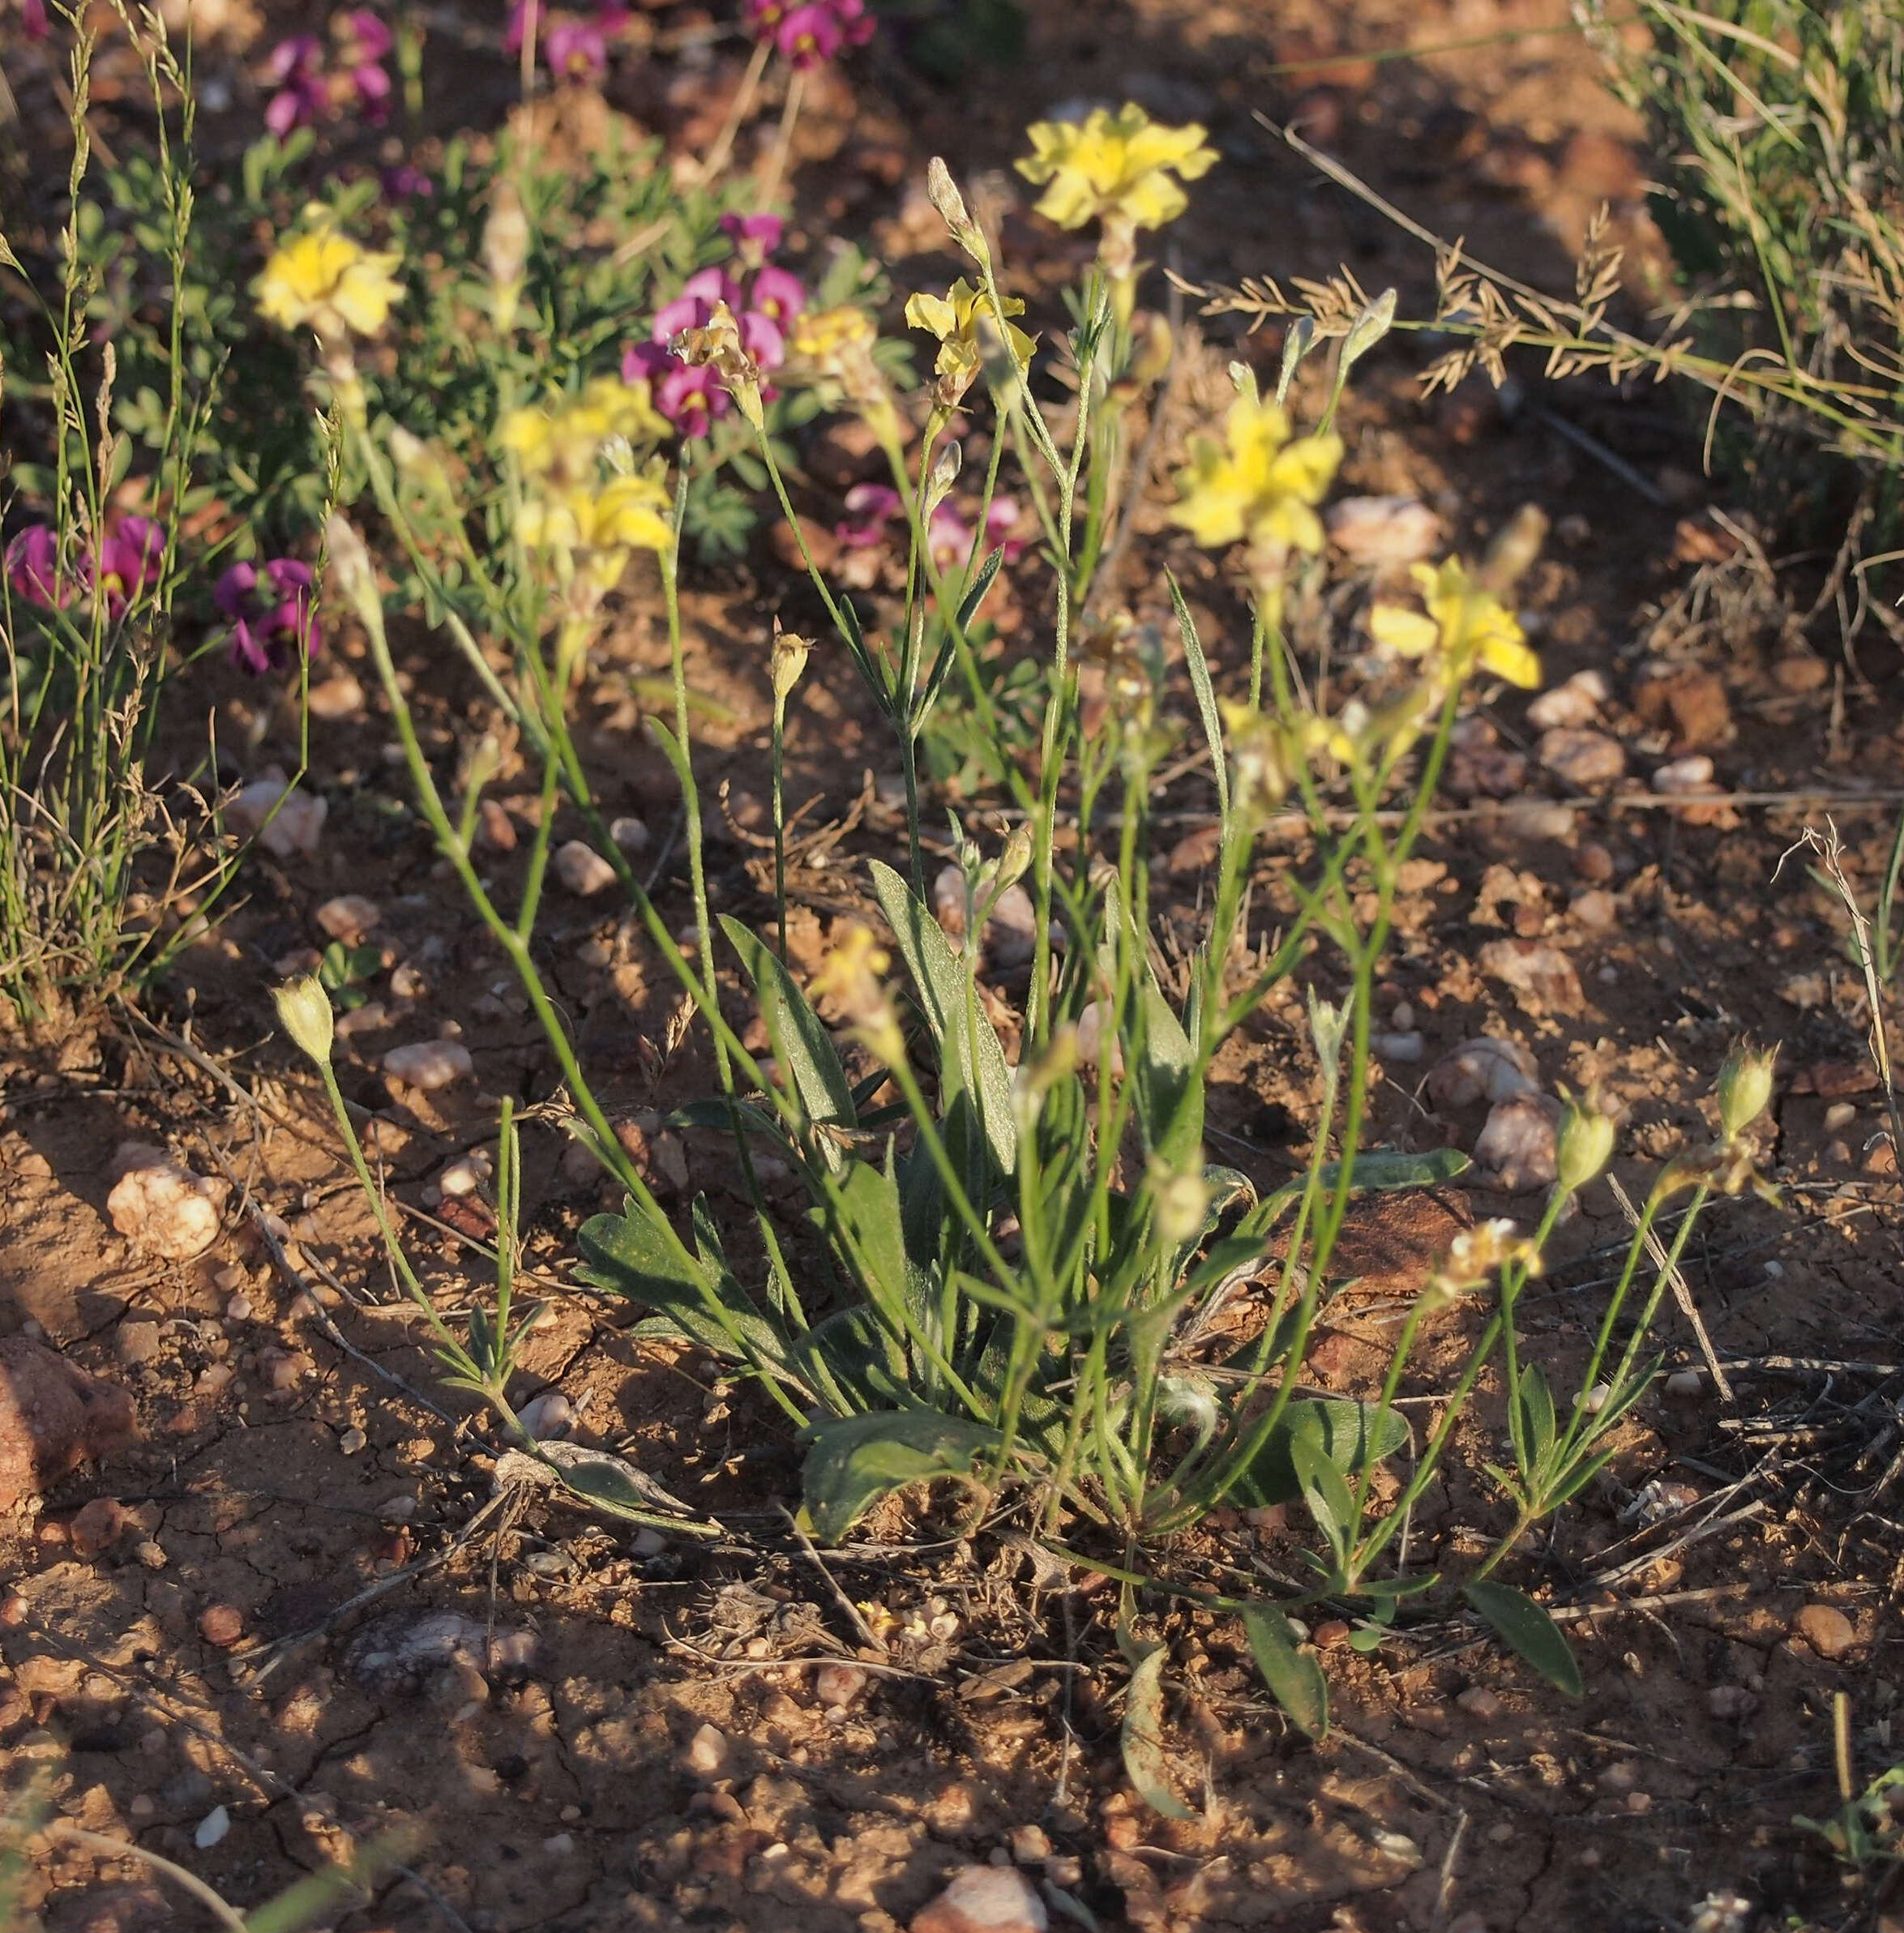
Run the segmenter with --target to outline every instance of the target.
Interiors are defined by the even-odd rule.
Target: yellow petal
[[[1435,650],[1440,643],[1440,629],[1427,616],[1402,606],[1377,603],[1368,614],[1368,628],[1377,644],[1404,656],[1419,658]]]
[[[952,303],[945,298],[922,293],[911,295],[905,306],[905,319],[909,326],[926,330],[943,340],[957,331],[957,316]]]

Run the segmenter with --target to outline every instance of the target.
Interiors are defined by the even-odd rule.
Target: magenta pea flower
[[[337,105],[360,105],[367,120],[375,124],[384,118],[393,88],[383,63],[396,44],[391,30],[376,14],[366,7],[348,11],[333,18],[331,29],[338,43],[337,58],[342,70],[332,88]]]
[[[159,580],[165,550],[165,528],[152,519],[126,515],[99,546],[95,592],[105,600],[109,617],[117,618]]]
[[[42,42],[49,37],[51,29],[49,15],[44,0],[21,0],[24,35],[29,43]]]
[[[406,161],[381,170],[380,182],[384,198],[390,201],[430,198],[434,194],[434,182],[428,173]]]
[[[265,562],[262,571],[247,561],[233,564],[221,575],[213,591],[214,602],[232,623],[232,659],[236,665],[257,676],[302,656],[316,656],[322,646],[314,607],[314,577],[309,567],[292,558],[276,558]]]
[[[867,548],[884,542],[888,523],[903,510],[903,500],[897,491],[890,485],[868,482],[855,485],[847,491],[844,502],[849,517],[836,526],[835,536],[842,545],[850,548]]]
[[[605,71],[608,59],[605,37],[600,24],[564,16],[550,26],[544,43],[544,53],[551,72],[561,79],[579,83],[597,80]]]
[[[5,566],[8,584],[14,597],[49,608],[61,609],[71,601],[73,588],[58,573],[57,534],[49,525],[33,525],[17,534],[6,547]]]
[[[266,82],[276,90],[267,104],[264,118],[268,130],[280,139],[298,126],[311,122],[328,110],[329,97],[323,75],[323,49],[315,36],[298,34],[278,43],[270,56],[266,70]]]
[[[805,306],[805,291],[798,277],[785,269],[770,264],[761,268],[753,280],[747,300],[747,312],[764,316],[784,333],[787,325],[801,313]]]
[[[781,20],[775,36],[777,48],[794,68],[807,71],[833,59],[845,45],[845,38],[832,7],[820,0],[812,0],[812,3],[792,8]]]
[[[766,259],[779,250],[785,227],[781,217],[768,212],[744,215],[730,213],[721,217],[719,227],[734,243],[737,254],[745,266],[757,269]]]
[[[712,423],[729,413],[730,400],[712,366],[694,366],[674,362],[653,391],[656,408],[686,438],[697,440],[710,434]]]
[[[748,30],[759,42],[771,43],[776,39],[780,26],[790,9],[786,0],[747,0],[744,10],[744,19]]]

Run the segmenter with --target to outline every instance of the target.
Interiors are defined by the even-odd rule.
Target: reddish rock
[[[1571,1013],[1579,1011],[1584,1002],[1582,988],[1571,961],[1551,946],[1518,939],[1494,941],[1479,949],[1476,962],[1483,972],[1506,982],[1516,993],[1522,1007],[1530,1011]]]
[[[1689,751],[1724,746],[1736,735],[1724,682],[1715,673],[1688,665],[1645,678],[1634,689],[1634,709],[1649,726],[1671,731],[1679,748]]]
[[[1798,1071],[1792,1078],[1790,1091],[1795,1094],[1813,1094],[1829,1101],[1871,1092],[1880,1087],[1877,1070],[1867,1060],[1819,1062]]]
[[[943,1892],[912,1918],[909,1933],[1046,1933],[1050,1922],[1043,1901],[1028,1880],[1013,1867],[998,1866],[968,1867],[955,1875]]]
[[[103,1496],[87,1503],[72,1517],[66,1529],[75,1556],[88,1560],[112,1548],[133,1522],[131,1514],[115,1499]]]
[[[109,1456],[129,1443],[135,1431],[135,1411],[129,1393],[75,1367],[52,1349],[24,1336],[0,1339],[0,1510],[40,1491],[86,1460]]]

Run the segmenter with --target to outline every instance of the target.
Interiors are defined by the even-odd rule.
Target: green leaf
[[[1228,776],[1222,733],[1209,667],[1190,612],[1175,575],[1166,570],[1165,573],[1179,627],[1191,682],[1211,755],[1220,813],[1226,830],[1230,813]]]
[[[875,892],[915,985],[922,1012],[939,1048],[942,1111],[948,1111],[952,1097],[962,1091],[973,1093],[991,1156],[1001,1174],[1010,1175],[1016,1164],[1016,1129],[1011,1104],[1010,1075],[997,1034],[970,993],[967,966],[953,951],[937,922],[894,870],[875,859],[871,866]]]
[[[1467,1584],[1463,1593],[1469,1605],[1487,1623],[1508,1646],[1568,1697],[1578,1699],[1583,1696],[1584,1685],[1577,1661],[1558,1624],[1543,1608],[1520,1590],[1489,1580]]]
[[[800,988],[772,951],[748,928],[730,915],[721,915],[718,921],[754,983],[768,1037],[809,1118],[849,1127],[858,1125],[851,1090],[832,1041]],[[837,1163],[839,1152],[830,1141],[825,1144]]]
[[[1203,1141],[1204,1094],[1189,1037],[1147,966],[1141,992],[1142,1038],[1133,1069],[1139,1115],[1145,1147],[1171,1170],[1179,1170],[1196,1161]]]
[[[1400,1450],[1410,1439],[1409,1425],[1398,1413],[1390,1409],[1376,1428],[1377,1405],[1351,1401],[1303,1398],[1291,1401],[1265,1444],[1236,1486],[1238,1494],[1252,1506],[1270,1506],[1292,1501],[1304,1494],[1292,1452],[1298,1440],[1312,1444],[1346,1476],[1353,1477]]]
[[[1290,1454],[1304,1501],[1316,1525],[1339,1558],[1346,1553],[1355,1529],[1356,1517],[1354,1497],[1341,1467],[1334,1460],[1318,1426],[1299,1426],[1289,1442]]]
[[[1472,1165],[1470,1157],[1456,1148],[1446,1148],[1420,1153],[1380,1150],[1358,1153],[1353,1168],[1351,1195],[1368,1192],[1438,1186],[1465,1173]],[[1300,1200],[1306,1183],[1299,1181],[1286,1184],[1268,1196],[1239,1225],[1237,1234],[1264,1234],[1273,1226],[1284,1211]],[[1341,1164],[1329,1162],[1321,1170],[1318,1184],[1326,1196],[1339,1184]]]
[[[905,1332],[908,1277],[903,1212],[896,1171],[890,1160],[884,1169],[858,1159],[848,1161],[839,1176],[836,1210],[841,1226],[836,1237],[843,1264],[896,1331]]]
[[[1522,1435],[1527,1468],[1536,1471],[1542,1465],[1555,1438],[1555,1413],[1551,1390],[1544,1375],[1536,1365],[1522,1366],[1519,1378],[1519,1427]]]
[[[1121,1755],[1132,1786],[1142,1799],[1162,1817],[1186,1821],[1196,1816],[1178,1799],[1167,1782],[1166,1757],[1162,1741],[1162,1674],[1169,1657],[1166,1647],[1157,1644],[1145,1651],[1132,1670],[1120,1736]]]
[[[940,1477],[968,1477],[976,1460],[998,1442],[996,1431],[977,1423],[931,1409],[878,1412],[821,1422],[806,1432],[808,1448],[803,1467],[804,1498],[816,1533],[824,1543],[836,1543],[872,1503],[895,1490]]]
[[[1252,1605],[1246,1606],[1241,1614],[1250,1647],[1269,1692],[1297,1727],[1314,1740],[1324,1738],[1329,1730],[1329,1700],[1327,1683],[1317,1659],[1299,1650],[1293,1632],[1284,1614],[1269,1606]]]
[[[958,630],[964,631],[969,629],[1003,562],[1003,549],[1000,547],[992,550],[982,562],[959,606],[957,618]]]
[[[785,1339],[747,1299],[732,1277],[716,1264],[695,1259],[670,1229],[627,1199],[622,1214],[598,1214],[583,1225],[576,1240],[585,1265],[576,1272],[581,1281],[661,1313],[683,1334],[721,1358],[752,1362],[757,1366],[785,1366]]]

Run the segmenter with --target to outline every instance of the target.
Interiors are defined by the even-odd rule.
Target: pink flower
[[[5,566],[9,585],[14,596],[49,608],[62,608],[71,601],[72,587],[58,575],[57,534],[47,525],[33,525],[17,534],[6,547]]]
[[[427,173],[407,161],[383,170],[379,177],[385,199],[396,201],[414,198],[423,199],[434,195],[434,182]]]
[[[520,54],[528,32],[528,21],[533,6],[536,19],[538,40],[546,24],[548,7],[539,0],[514,0],[509,12],[504,41],[505,50],[511,55]]]
[[[781,10],[774,32],[775,45],[782,56],[798,69],[809,70],[835,57],[842,49],[862,45],[871,37],[875,24],[865,11],[864,0],[807,0],[807,3]]]
[[[789,10],[785,0],[747,0],[744,15],[746,24],[756,40],[762,42],[769,42],[774,40],[782,21]]]
[[[357,9],[334,17],[331,28],[338,41],[338,58],[344,71],[337,77],[332,89],[337,106],[360,104],[366,120],[379,123],[386,115],[392,83],[382,63],[395,45],[393,35],[379,17],[368,9]]]
[[[848,490],[844,502],[851,518],[836,525],[836,536],[841,544],[851,548],[866,548],[884,541],[888,524],[903,510],[903,499],[892,486],[867,482],[857,485]]]
[[[165,535],[163,527],[153,520],[137,515],[122,517],[115,531],[99,546],[96,592],[104,597],[109,616],[117,618],[159,580],[165,550]]]
[[[232,654],[234,664],[259,676],[301,654],[313,657],[322,647],[313,605],[314,579],[309,567],[291,558],[267,561],[262,571],[247,561],[234,564],[221,575],[212,593],[218,609],[233,621]]]
[[[273,50],[266,67],[266,81],[277,90],[267,105],[265,120],[267,129],[280,140],[296,127],[311,122],[329,109],[329,98],[323,76],[323,49],[316,36],[298,35],[280,42]]]
[[[607,62],[606,41],[600,25],[563,16],[550,27],[543,49],[551,72],[563,79],[579,83],[593,81],[605,71]]]
[[[673,362],[653,392],[657,410],[687,438],[704,438],[710,434],[712,422],[728,413],[730,400],[712,366],[692,366]]]
[[[771,265],[763,267],[755,276],[747,297],[747,311],[763,316],[784,331],[785,326],[802,312],[805,304],[805,291],[799,280],[786,270]]]
[[[1027,547],[1027,541],[1008,534],[1016,527],[1022,513],[1019,502],[1008,495],[995,496],[986,519],[986,534],[988,540],[1003,550],[1006,563],[1015,562]]]
[[[779,249],[783,237],[785,224],[780,216],[768,212],[744,216],[730,213],[721,218],[720,229],[734,242],[736,252],[743,263],[751,267],[758,267],[764,259]]]
[[[41,42],[48,38],[51,30],[49,16],[44,0],[21,0],[24,37],[30,43]]]

